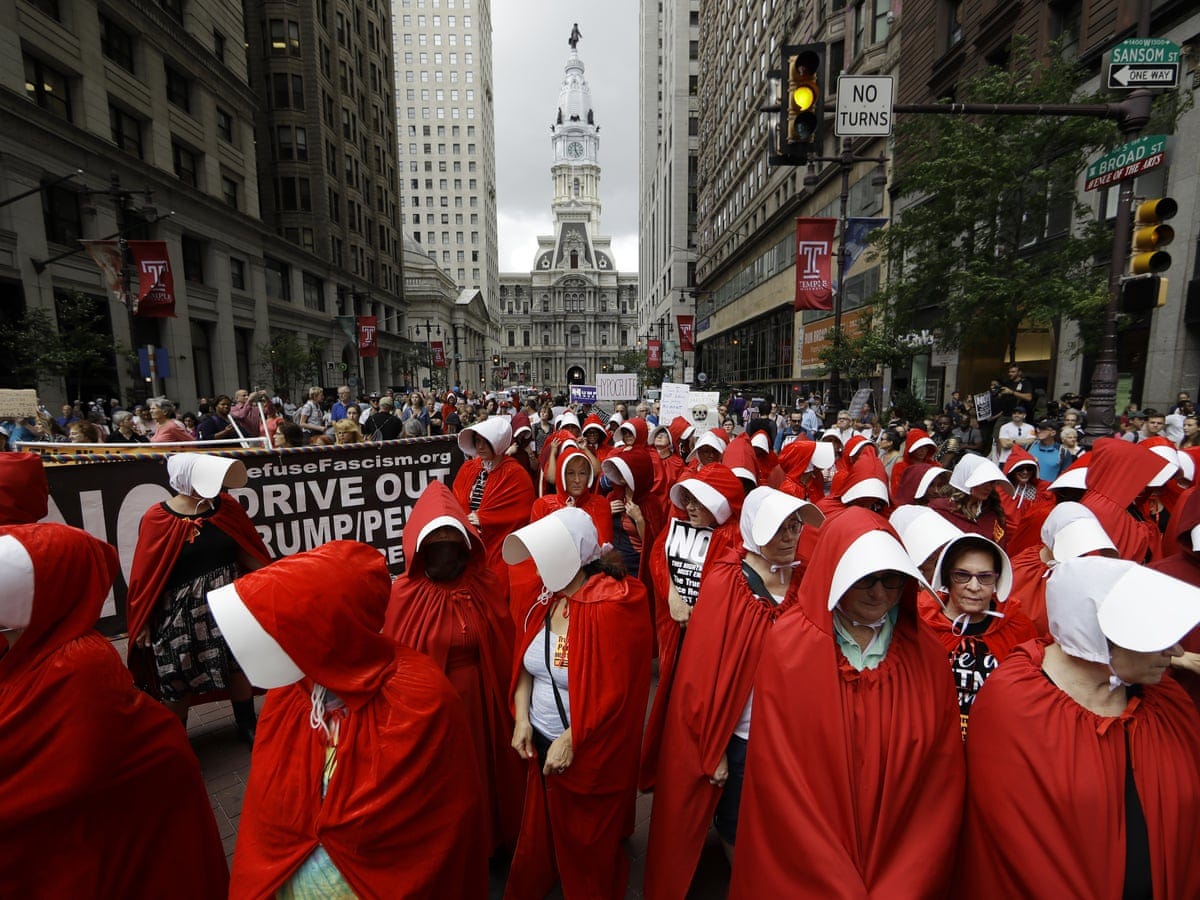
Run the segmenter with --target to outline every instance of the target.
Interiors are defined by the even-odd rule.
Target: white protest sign
[[[597,400],[601,402],[610,401],[626,401],[638,399],[638,382],[636,373],[620,373],[616,374],[596,374],[596,384]]]
[[[714,428],[720,427],[719,400],[719,392],[704,392],[690,391],[686,416],[695,426],[697,433],[706,432]]]
[[[689,397],[690,390],[688,385],[669,382],[664,382],[661,386],[661,394],[659,402],[659,422],[668,424],[678,416],[682,416],[690,420]]]

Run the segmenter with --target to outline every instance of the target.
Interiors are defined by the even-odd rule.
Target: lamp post
[[[440,337],[442,333],[440,323],[433,325],[428,317],[424,320],[424,325],[418,322],[413,328],[419,338],[422,327],[424,327],[427,346],[429,374],[429,386],[431,391],[435,390],[437,385],[436,378],[434,371],[434,361],[432,353],[432,334],[435,333]]]

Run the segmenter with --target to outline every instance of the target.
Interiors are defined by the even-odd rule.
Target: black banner
[[[402,533],[415,500],[433,479],[450,485],[463,459],[454,437],[436,437],[363,444],[276,450],[238,450],[219,453],[243,461],[249,476],[246,487],[231,491],[249,515],[274,559],[313,548],[332,540],[357,540],[375,547],[383,554],[394,577],[403,571]],[[66,465],[47,465],[51,509],[47,519],[79,527],[117,547],[122,571],[104,608],[99,626],[107,635],[124,631],[124,595],[142,516],[150,507],[169,498],[165,453],[146,452]]]

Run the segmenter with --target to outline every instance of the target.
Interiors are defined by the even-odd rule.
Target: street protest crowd
[[[1130,408],[1119,433],[1083,444],[1087,405],[1071,394],[1043,408],[1016,366],[982,398],[952,397],[928,422],[805,400],[789,408],[733,393],[707,430],[648,401],[599,410],[540,395],[383,394],[355,404],[345,387],[331,405],[318,387],[297,407],[249,390],[200,404],[193,427],[167,399],[129,410],[64,407],[59,419],[13,423],[34,442],[84,430],[90,442],[269,440],[281,447],[453,434],[466,460],[450,483],[429,483],[403,528],[405,571],[393,580],[377,550],[342,540],[274,560],[230,490],[247,484],[242,462],[173,445],[166,462],[172,496],[143,517],[128,585],[129,652],[123,662],[93,627],[118,571],[117,549],[80,530],[48,522],[43,463],[33,453],[0,453],[0,843],[0,882],[16,896],[213,897],[487,897],[489,870],[507,867],[506,898],[624,898],[637,793],[653,793],[643,896],[686,898],[711,828],[726,849],[731,897],[977,897],[1198,898],[1200,886],[1200,490],[1190,397],[1166,414]],[[229,698],[239,735],[254,748],[231,873],[183,727],[192,703]],[[268,691],[256,717],[252,690]]]

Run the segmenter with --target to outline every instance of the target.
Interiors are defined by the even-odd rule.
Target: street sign
[[[1123,41],[1111,50],[1107,87],[1111,90],[1143,88],[1175,88],[1178,84],[1181,53],[1180,46],[1169,40],[1157,38],[1134,38]]]
[[[1109,186],[1157,167],[1165,162],[1166,135],[1148,135],[1126,144],[1112,151],[1088,167],[1086,173],[1085,190],[1092,190]]]
[[[893,80],[892,76],[855,76],[841,75],[837,81],[837,101],[834,130],[837,136],[889,136],[892,132]]]

